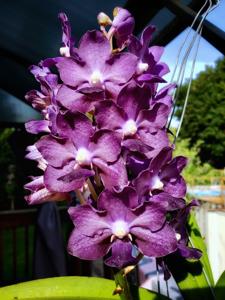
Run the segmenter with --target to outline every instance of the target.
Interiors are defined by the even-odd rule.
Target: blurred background
[[[97,275],[102,271],[107,278],[110,272],[101,266],[99,271],[100,262],[96,265],[70,257],[66,253],[66,241],[72,227],[67,218],[65,205],[45,205],[29,208],[24,199],[23,185],[27,182],[30,175],[38,175],[35,163],[24,159],[26,147],[34,143],[37,138],[25,132],[24,123],[29,120],[40,118],[40,114],[25,102],[24,95],[30,90],[39,88],[37,84],[28,70],[29,66],[45,58],[57,56],[61,41],[61,27],[57,17],[59,12],[65,12],[70,19],[73,33],[77,41],[86,30],[97,28],[96,16],[102,10],[111,17],[114,6],[126,7],[133,15],[136,21],[135,34],[139,35],[146,25],[153,24],[158,27],[151,44],[165,46],[165,51],[161,60],[168,64],[172,72],[165,77],[169,83],[176,64],[179,50],[187,36],[191,40],[195,34],[197,26],[190,27],[199,10],[198,23],[202,20],[211,3],[216,5],[216,1],[191,0],[123,1],[86,0],[84,1],[74,0],[56,1],[0,0],[0,153],[0,285],[4,285],[36,278],[64,275]],[[200,200],[201,206],[197,211],[198,220],[207,245],[214,276],[216,281],[225,268],[224,248],[225,244],[225,181],[225,61],[225,1],[223,0],[204,19],[201,39],[196,58],[192,53],[185,64],[185,70],[170,129],[175,132],[179,126],[185,97],[191,75],[193,79],[186,112],[176,144],[176,154],[188,156],[189,164],[183,174],[188,184],[188,198],[194,197]],[[174,77],[175,79],[182,67],[182,61]],[[188,45],[182,49],[184,56],[187,51]],[[192,75],[191,69],[194,61],[195,67]],[[48,239],[55,234],[54,238]]]

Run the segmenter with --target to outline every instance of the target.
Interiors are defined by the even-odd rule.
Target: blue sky
[[[194,76],[195,78],[197,74],[205,69],[206,65],[214,66],[215,61],[223,55],[203,38],[201,38],[196,62],[195,67]],[[182,43],[187,33],[188,29],[181,33],[181,34],[165,47],[165,51],[163,55],[162,60],[166,62],[169,65],[171,72],[173,71],[179,47]],[[214,9],[207,18],[208,20],[221,29],[225,31],[225,0],[221,0],[221,1],[218,7]],[[192,58],[194,53],[192,53],[188,61],[186,70],[185,79],[189,76],[192,63]],[[171,77],[171,74],[167,74],[166,79],[169,81]],[[195,32],[193,30],[192,34]]]

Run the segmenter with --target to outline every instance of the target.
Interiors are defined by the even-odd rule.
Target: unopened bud
[[[62,56],[66,57],[70,57],[70,51],[69,47],[65,46],[66,47],[61,47],[59,50],[59,51],[61,55]]]
[[[111,18],[110,20],[109,16],[102,12],[100,12],[97,17],[98,22],[100,26],[104,26],[111,25],[112,23]]]

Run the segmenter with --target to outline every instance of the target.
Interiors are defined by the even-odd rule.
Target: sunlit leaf
[[[224,271],[217,282],[215,288],[215,292],[216,300],[224,300],[225,296],[225,271]]]
[[[13,300],[17,299],[24,300],[42,300],[46,299],[51,300],[76,300],[80,299],[85,300],[95,300],[99,299],[106,300],[116,300],[120,299],[119,295],[111,295],[115,289],[115,283],[114,281],[101,278],[89,277],[74,277],[60,277],[37,280],[31,281],[10,286],[6,287],[0,288],[0,299],[9,300]],[[157,295],[156,293],[147,291],[147,290],[141,288],[138,290],[136,290],[136,296],[135,300],[164,300],[169,299],[163,296]]]
[[[203,253],[202,258],[198,261],[187,260],[177,255],[171,255],[166,261],[170,270],[172,273],[178,285],[185,300],[214,299],[214,295],[213,286],[214,285],[212,273],[208,258],[204,241],[201,235],[194,216],[195,215],[191,214],[188,224],[189,228],[190,239],[194,247],[200,249]]]

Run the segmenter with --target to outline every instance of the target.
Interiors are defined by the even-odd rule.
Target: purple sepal
[[[134,18],[132,16],[129,12],[129,11],[120,7],[116,7],[113,12],[114,16],[114,18],[112,22],[112,26],[109,31],[109,36],[111,32],[112,32],[116,40],[118,48],[121,48],[125,46],[128,41],[129,36],[132,34],[134,28],[135,22]]]
[[[111,267],[121,269],[127,266],[137,264],[137,258],[133,257],[132,254],[132,244],[129,240],[123,239],[125,240],[121,240],[117,239],[112,245],[111,250],[111,256],[104,260],[105,264]]]
[[[34,120],[36,121],[28,121],[25,125],[26,131],[33,134],[37,134],[43,132],[51,133],[50,132],[49,125],[49,121],[47,120],[42,120],[38,121]]]

